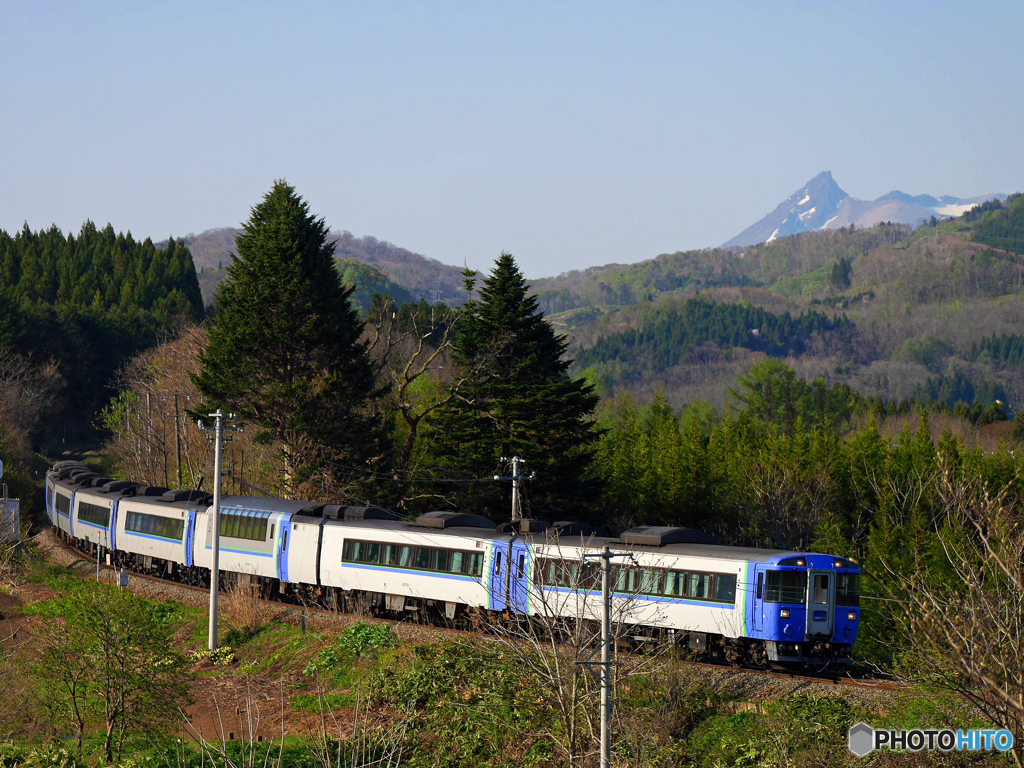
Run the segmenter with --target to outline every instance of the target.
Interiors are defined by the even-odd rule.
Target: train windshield
[[[836,605],[843,606],[859,606],[859,578],[858,574],[846,573],[841,573],[836,575],[836,592],[835,599]]]
[[[765,601],[775,603],[787,603],[802,604],[806,603],[807,583],[807,571],[768,571],[766,575]]]

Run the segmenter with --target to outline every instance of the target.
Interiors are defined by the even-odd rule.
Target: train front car
[[[778,667],[821,667],[838,664],[849,664],[860,620],[859,591],[859,567],[850,560],[823,554],[774,553],[763,561],[748,563],[747,638],[764,643],[751,648],[755,656],[764,656],[759,660]]]

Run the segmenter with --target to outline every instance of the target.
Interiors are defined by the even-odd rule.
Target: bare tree
[[[827,473],[823,472],[809,478],[797,464],[765,453],[757,461],[745,463],[746,486],[750,489],[753,505],[756,510],[753,538],[769,547],[803,549],[810,545],[818,523],[829,506],[832,496]]]
[[[991,723],[1014,733],[1013,755],[1016,766],[1024,766],[1024,523],[1020,510],[1009,503],[1007,489],[994,494],[980,481],[956,477],[947,466],[942,468],[938,489],[947,521],[938,534],[951,576],[943,581],[927,574],[921,566],[908,576],[891,570],[892,594],[902,600],[902,633],[910,645],[912,662],[901,672],[915,682],[924,682],[960,695],[975,705]]]
[[[119,397],[103,412],[103,421],[110,433],[107,448],[119,473],[125,478],[158,486],[212,487],[212,452],[206,433],[198,431],[188,412],[199,397],[189,375],[199,369],[199,353],[206,346],[207,332],[199,326],[182,326],[164,342],[132,358],[118,374]],[[235,493],[251,494],[250,486],[273,488],[277,481],[272,469],[275,446],[256,442],[248,432],[232,434],[232,441],[225,446],[224,465],[228,488]]]
[[[52,361],[38,365],[25,356],[0,348],[0,444],[20,459],[24,459],[30,452],[31,442],[40,419],[46,408],[52,404],[63,382],[56,362]]]

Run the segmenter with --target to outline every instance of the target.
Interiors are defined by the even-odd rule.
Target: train
[[[219,588],[246,583],[266,597],[394,618],[439,619],[454,626],[537,617],[596,621],[601,611],[601,583],[595,555],[607,548],[616,555],[612,575],[612,604],[616,635],[635,643],[669,643],[731,664],[814,669],[850,664],[860,619],[859,566],[852,560],[826,554],[717,545],[712,537],[697,530],[658,526],[635,527],[613,538],[587,524],[526,519],[497,524],[482,516],[451,511],[428,512],[408,521],[384,508],[347,506],[310,501],[225,495],[219,501]],[[46,474],[46,512],[59,537],[99,562],[192,585],[210,586],[213,542],[213,497],[198,490],[161,488],[106,478],[76,461],[61,461]]]

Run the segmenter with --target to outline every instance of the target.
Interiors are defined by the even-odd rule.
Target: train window
[[[270,524],[269,538],[272,540],[274,539],[275,526],[274,524]]]
[[[578,588],[580,581],[580,563],[572,561],[565,561],[561,561],[561,570],[560,581],[561,585],[567,587],[575,589]]]
[[[520,553],[518,558],[517,571],[517,579],[521,579],[523,578],[525,562],[525,554]]]
[[[83,502],[79,504],[79,520],[99,526],[104,527],[108,526],[110,512],[108,508],[103,507],[96,505]]]
[[[362,562],[365,543],[354,541],[345,541],[343,552],[343,560],[351,562]]]
[[[415,554],[415,568],[422,569],[430,570],[433,553],[432,548],[422,547],[417,547]]]
[[[500,573],[501,567],[502,552],[498,551],[495,555],[494,564],[494,574],[497,575]]]
[[[544,559],[539,562],[537,566],[537,581],[541,584],[547,586],[556,586],[557,582],[559,567],[558,561],[550,559]]]
[[[715,586],[714,599],[720,602],[735,603],[735,597],[736,577],[731,575],[716,575],[714,582]]]
[[[668,571],[665,575],[664,595],[680,597],[684,595],[685,588],[684,586],[686,574],[676,571]]]
[[[392,544],[383,544],[383,554],[380,563],[388,565],[397,565],[398,549],[399,549],[398,545]]]
[[[454,551],[450,553],[451,558],[449,566],[447,570],[453,573],[462,573],[466,572],[467,558],[465,553],[458,551]]]
[[[467,553],[469,560],[469,568],[468,573],[475,576],[480,576],[482,573],[483,553]]]
[[[399,560],[398,565],[401,567],[412,567],[413,555],[413,548],[410,546],[400,546],[399,551]]]
[[[129,532],[139,533],[172,540],[181,541],[184,534],[184,521],[180,519],[172,519],[146,514],[129,512],[126,516],[125,523],[125,529]]]
[[[54,503],[54,506],[58,512],[66,515],[70,515],[70,498],[57,492]]]
[[[858,574],[837,574],[835,602],[837,606],[859,606],[860,602],[859,598],[858,579]]]
[[[805,604],[807,594],[807,573],[795,571],[768,571],[767,580],[764,599],[768,602],[779,603],[790,603]]]
[[[656,594],[660,593],[661,583],[661,571],[654,569],[643,569],[640,573],[640,582],[637,590],[644,594]]]
[[[756,598],[760,600],[763,596],[763,589],[764,577],[763,573],[759,573],[757,580]]]
[[[816,574],[814,577],[813,603],[817,605],[827,605],[829,601],[829,580],[830,578],[828,574]]]
[[[444,549],[437,549],[435,552],[435,556],[434,569],[443,572],[448,572],[450,568],[451,558],[451,551]]]
[[[622,593],[632,593],[636,591],[639,582],[638,575],[638,569],[627,567],[623,567],[618,570],[615,587],[614,591]]]
[[[582,566],[582,570],[580,578],[580,588],[588,590],[601,589],[601,580],[600,571],[598,565],[593,562],[585,562]]]
[[[365,543],[364,557],[363,562],[371,563],[375,563],[379,562],[380,552],[381,547],[379,543]]]
[[[690,573],[689,577],[687,593],[688,597],[696,599],[705,599],[708,595],[708,584],[710,577],[706,574]]]

